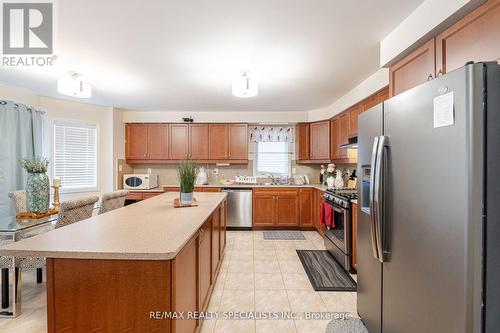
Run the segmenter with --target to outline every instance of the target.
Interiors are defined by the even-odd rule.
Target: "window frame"
[[[100,134],[100,122],[95,122],[85,121],[76,119],[60,118],[53,118],[50,123],[51,129],[51,143],[50,148],[51,164],[50,171],[52,179],[56,176],[55,171],[55,153],[56,135],[55,126],[58,125],[68,126],[91,127],[95,127],[96,135],[96,187],[92,186],[79,188],[66,188],[62,185],[59,191],[62,194],[81,193],[98,192],[100,188],[100,140],[99,142]]]
[[[264,141],[262,142],[255,142],[255,155],[253,169],[253,173],[255,177],[259,177],[272,175],[276,177],[285,176],[289,177],[291,176],[292,168],[292,155],[293,153],[291,149],[291,143],[287,142],[280,142],[283,143],[287,146],[287,150],[286,154],[288,158],[288,174],[274,173],[259,173],[258,169],[259,147],[259,143],[273,143]]]

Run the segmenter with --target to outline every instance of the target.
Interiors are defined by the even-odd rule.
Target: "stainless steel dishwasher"
[[[223,188],[221,192],[227,192],[227,227],[232,228],[239,228],[243,229],[252,227],[252,188]]]

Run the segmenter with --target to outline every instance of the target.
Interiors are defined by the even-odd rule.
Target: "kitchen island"
[[[197,331],[201,322],[197,319],[170,320],[169,314],[205,310],[223,258],[226,239],[226,193],[196,193],[199,207],[173,208],[173,199],[179,195],[175,193],[167,193],[37,236],[11,244],[0,249],[0,255],[13,256],[35,256],[47,258],[47,306],[48,332],[166,332],[189,333]]]

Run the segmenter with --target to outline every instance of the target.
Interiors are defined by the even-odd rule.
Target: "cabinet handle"
[[[431,75],[430,73],[427,79],[427,81],[429,81],[433,79],[432,73]]]

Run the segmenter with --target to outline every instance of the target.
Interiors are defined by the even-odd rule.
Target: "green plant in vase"
[[[180,203],[183,205],[190,205],[192,201],[194,188],[199,169],[197,165],[188,160],[179,163],[177,172],[178,174],[178,179],[180,183]]]
[[[34,158],[25,158],[21,159],[21,164],[28,174],[26,188],[26,192],[27,208],[28,212],[41,213],[45,213],[49,210],[50,190],[50,184],[49,179],[46,173],[49,162],[47,158],[41,157],[36,157]]]

